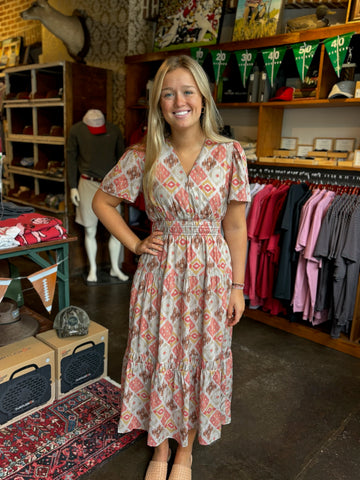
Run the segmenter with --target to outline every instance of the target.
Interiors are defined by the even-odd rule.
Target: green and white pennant
[[[245,88],[250,73],[254,65],[257,54],[257,50],[241,50],[235,52],[235,54],[240,72],[243,85]]]
[[[190,49],[190,56],[194,59],[202,66],[204,62],[208,52],[207,49],[206,49],[199,47],[194,47]]]
[[[220,83],[220,80],[227,65],[230,57],[231,52],[226,52],[222,50],[212,50],[211,53],[213,65],[215,76],[215,81],[217,85]]]
[[[271,86],[272,88],[274,85],[274,81],[277,75],[280,66],[284,57],[287,48],[285,45],[280,47],[274,47],[270,49],[262,50],[262,54],[268,76],[270,80]]]
[[[315,40],[313,41],[300,43],[292,45],[292,48],[294,55],[297,67],[300,77],[303,83],[305,76],[306,76],[314,56],[316,51],[319,44],[319,40]]]
[[[324,44],[329,57],[333,67],[338,77],[340,77],[340,73],[350,42],[354,32],[344,34],[336,37],[332,37],[324,40]]]

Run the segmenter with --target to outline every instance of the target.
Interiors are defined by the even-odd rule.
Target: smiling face
[[[192,74],[187,69],[179,68],[166,74],[164,78],[160,99],[160,106],[165,120],[170,126],[172,133],[178,132],[193,128],[198,129],[200,126],[200,119],[202,108],[202,96]]]

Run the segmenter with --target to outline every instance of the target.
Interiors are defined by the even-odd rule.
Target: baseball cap
[[[355,89],[356,82],[355,81],[345,80],[346,81],[341,81],[335,84],[332,88],[328,96],[329,100],[331,98],[340,98],[344,97],[348,98],[352,98],[354,97]]]
[[[270,101],[280,101],[278,100],[285,101],[290,101],[293,99],[293,95],[295,88],[293,87],[288,87],[284,86],[279,88],[276,92],[274,97],[269,100]]]
[[[88,314],[82,309],[76,306],[68,306],[61,310],[56,316],[54,320],[53,327],[57,331],[57,335],[61,338],[73,336],[82,336],[88,334],[88,329],[90,322]]]
[[[83,118],[83,122],[87,125],[88,128],[91,133],[96,135],[98,134],[102,134],[106,133],[105,117],[104,117],[103,113],[99,110],[93,109],[89,109]]]

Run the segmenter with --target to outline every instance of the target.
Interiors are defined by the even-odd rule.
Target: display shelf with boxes
[[[26,205],[30,205],[37,209],[64,215],[66,225],[70,207],[67,184],[66,141],[69,128],[83,117],[88,109],[93,108],[101,110],[109,121],[111,121],[112,81],[112,71],[104,69],[65,61],[46,64],[27,65],[6,69],[5,75],[6,94],[4,104],[6,115],[5,143],[6,147],[6,156],[4,168],[4,195],[7,200]],[[89,77],[92,81],[88,82]]]
[[[360,48],[360,22],[352,22],[312,30],[300,31],[263,38],[214,45],[207,47],[206,51],[219,50],[231,53],[229,62],[223,73],[223,82],[216,84],[211,55],[207,55],[203,65],[214,88],[213,94],[225,124],[233,127],[234,137],[240,140],[251,137],[256,143],[256,159],[248,162],[255,167],[267,165],[276,167],[280,158],[282,168],[317,168],[321,171],[357,172],[358,168],[354,161],[351,165],[347,156],[345,165],[336,160],[336,164],[309,165],[306,158],[298,166],[290,157],[288,162],[281,156],[275,157],[273,152],[280,148],[282,138],[297,136],[301,146],[313,144],[313,138],[330,135],[335,139],[345,137],[355,137],[355,158],[360,144],[360,98],[328,98],[333,86],[342,79],[335,71],[324,44],[326,40],[349,34],[353,35],[350,44],[354,61],[359,58]],[[191,54],[190,48],[181,50],[163,51],[126,57],[126,89],[125,138],[128,145],[132,142],[133,134],[146,124],[147,114],[147,90],[162,61],[172,55]],[[259,51],[280,46],[288,47],[276,80],[265,101],[248,102],[248,85],[240,85],[241,79],[234,56],[235,52],[250,49]],[[359,340],[360,336],[360,298],[358,294],[354,316],[353,328],[350,337],[339,340],[333,339],[327,334],[306,326],[297,327],[290,325],[287,319],[266,314],[260,311],[247,311],[248,316],[355,356],[360,356]],[[310,66],[306,85],[300,82],[295,63],[290,50],[291,45],[319,40],[319,44]],[[131,274],[135,271],[138,258],[125,248],[123,269]],[[295,94],[291,99],[275,98],[277,89],[291,86]],[[355,78],[360,75],[360,63],[354,70]],[[129,206],[125,204],[125,218],[129,220]],[[260,60],[258,65],[261,72],[263,65]],[[238,95],[229,94],[230,90]]]

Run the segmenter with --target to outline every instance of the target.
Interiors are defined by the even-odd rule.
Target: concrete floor
[[[360,360],[245,318],[239,324],[234,330],[233,345],[234,367],[234,385],[232,409],[232,424],[223,427],[222,439],[207,447],[196,444],[194,448],[193,480],[360,480]],[[93,320],[109,328],[109,376],[119,383],[122,358],[126,342],[130,285],[86,286],[81,277],[71,277],[71,304],[84,308]],[[144,436],[132,446],[116,455],[92,472],[83,476],[83,480],[143,480],[147,466],[152,454]],[[27,293],[27,300],[39,301],[36,293]]]

